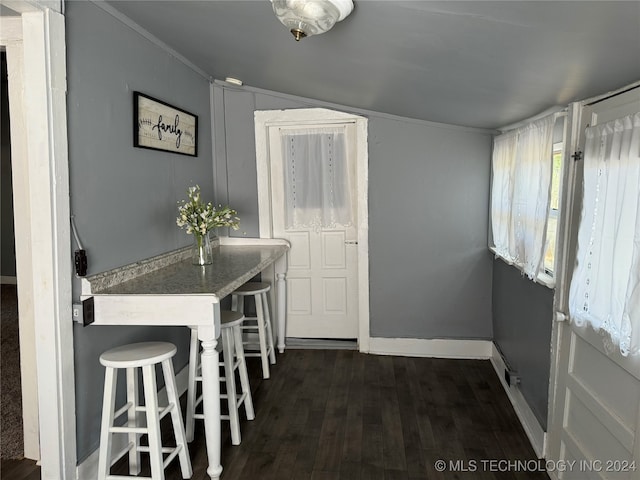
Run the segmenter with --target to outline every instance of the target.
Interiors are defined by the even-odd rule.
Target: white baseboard
[[[92,454],[76,467],[76,480],[93,480],[97,479],[99,449],[96,449]],[[176,385],[179,396],[186,392],[188,385],[188,363],[181,371],[176,374]],[[127,440],[126,435],[115,435],[112,441],[112,452],[119,452],[126,446]],[[158,398],[160,405],[166,405],[167,401],[167,396],[166,389],[164,386],[158,393]]]
[[[517,386],[509,386],[504,377],[504,373],[506,366],[499,351],[492,342],[492,350],[491,361],[503,387],[513,407],[538,458],[543,458],[545,453],[545,442],[546,434],[534,414],[526,400]]]
[[[357,350],[358,346],[356,340],[346,340],[324,339],[304,338],[286,337],[286,350],[299,349],[322,349],[326,350],[330,349],[339,350]]]
[[[493,343],[489,340],[466,340],[442,339],[388,338],[370,337],[370,354],[424,357],[448,358],[467,359],[489,359],[492,355],[492,349]]]
[[[17,277],[15,276],[0,276],[0,284],[9,284],[16,285],[17,283]]]

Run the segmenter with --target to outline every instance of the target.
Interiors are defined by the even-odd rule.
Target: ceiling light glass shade
[[[297,41],[305,37],[324,33],[331,29],[337,22],[342,20],[348,16],[353,9],[353,4],[352,0],[271,0],[274,12],[281,23],[285,25],[295,37]]]

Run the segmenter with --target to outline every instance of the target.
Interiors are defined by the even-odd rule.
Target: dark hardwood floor
[[[249,359],[249,371],[257,419],[241,423],[242,442],[240,446],[231,446],[228,425],[223,424],[222,480],[308,480],[529,479],[548,479],[547,473],[536,471],[536,457],[489,361],[433,359],[366,355],[347,350],[288,350],[279,357],[269,380],[262,380],[259,359]],[[198,422],[195,439],[190,448],[195,480],[208,480],[206,473],[207,462],[202,422]],[[38,478],[30,475],[27,464],[23,475],[11,464],[2,462],[2,478],[20,480]],[[167,469],[167,480],[181,479],[178,462],[174,461]],[[111,471],[115,474],[127,474],[126,464],[122,460]],[[508,467],[507,460],[514,465],[517,460],[530,462]],[[439,460],[444,460],[445,469],[438,472]],[[5,476],[5,468],[13,468],[11,476]]]
[[[40,472],[40,468],[37,466],[35,461],[24,459],[20,460],[16,459],[2,459],[0,467],[0,477],[4,480],[39,480],[41,477]]]

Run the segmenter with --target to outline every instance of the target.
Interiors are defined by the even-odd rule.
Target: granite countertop
[[[251,279],[269,265],[285,254],[288,249],[288,245],[222,245],[214,247],[213,256],[213,264],[202,267],[193,265],[190,258],[180,260],[152,271],[142,274],[131,279],[102,288],[88,279],[91,283],[92,294],[101,295],[174,295],[213,294],[220,298],[225,297],[237,288]]]

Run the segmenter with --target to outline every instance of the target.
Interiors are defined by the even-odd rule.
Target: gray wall
[[[484,132],[369,113],[369,212],[371,337],[488,339],[492,338],[491,301],[492,263],[487,247],[491,136]],[[258,213],[253,112],[259,110],[326,106],[308,99],[297,99],[272,93],[215,87],[216,167],[216,191],[221,197],[217,201],[228,202],[242,211],[242,228],[236,235],[258,236]],[[349,107],[339,107],[343,111],[350,111]]]
[[[10,133],[7,70],[5,52],[1,52],[1,68],[0,113],[1,145],[0,158],[1,162],[0,181],[1,236],[0,241],[0,276],[16,277],[13,211],[13,198],[12,179]]]
[[[370,172],[369,184],[371,335],[375,337],[451,338],[491,338],[491,285],[492,267],[486,244],[487,234],[491,136],[474,132],[373,117],[370,122],[369,150]]]
[[[494,262],[493,279],[493,322],[494,340],[510,369],[515,370],[521,377],[520,390],[542,427],[546,431],[547,424],[551,337],[553,313],[553,290],[534,282],[523,276],[519,270],[497,258]]]
[[[186,197],[186,187],[199,182],[205,198],[213,198],[213,178],[209,82],[90,2],[67,2],[66,9],[68,91],[68,123],[71,208],[75,216],[80,238],[88,254],[89,274],[103,271],[189,244],[193,240],[175,225],[177,201]],[[102,327],[95,326],[81,327],[76,324],[74,330],[78,460],[82,460],[98,446],[99,426],[103,385],[103,370],[98,361],[99,354],[113,346],[131,342],[163,339],[177,343],[179,351],[174,361],[177,372],[187,363],[188,345],[188,330],[184,328]],[[199,116],[199,142],[197,158],[133,147],[133,90],[141,91]],[[79,280],[74,280],[74,299],[79,297]]]

